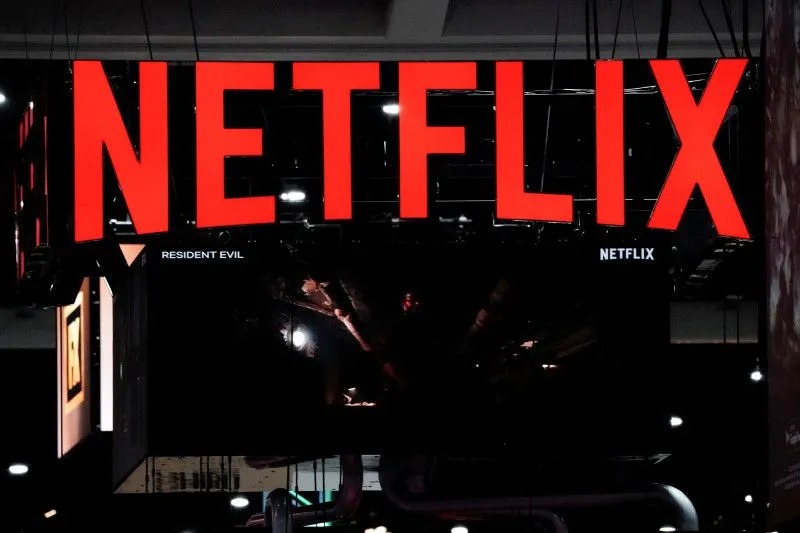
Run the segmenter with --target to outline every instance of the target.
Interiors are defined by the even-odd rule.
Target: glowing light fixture
[[[745,502],[750,503],[754,502],[753,501],[753,496],[749,494],[744,497]]]
[[[16,463],[9,466],[8,469],[9,474],[14,475],[24,475],[28,473],[29,467],[25,464],[20,463]]]
[[[5,94],[1,92],[0,93],[0,105],[5,104],[7,100],[7,98]]]
[[[245,508],[249,506],[249,500],[243,496],[237,496],[232,498],[230,502],[231,506],[237,509],[241,509]]]
[[[763,380],[764,376],[762,372],[758,369],[757,369],[752,372],[751,371],[750,377],[751,381],[755,382],[759,382]]]
[[[305,201],[306,196],[305,192],[297,190],[292,190],[280,194],[280,199],[285,202],[292,203],[299,203]]]
[[[662,526],[659,530],[660,532],[665,533],[675,532],[676,530],[676,528],[672,526]]]
[[[387,104],[382,107],[383,112],[388,115],[398,115],[400,110],[399,105],[397,104]]]
[[[308,341],[308,335],[303,330],[298,328],[292,333],[291,341],[294,347],[298,349],[302,349]]]
[[[451,529],[451,533],[468,533],[468,528],[465,526],[455,526]]]
[[[674,428],[682,426],[684,422],[682,418],[678,416],[671,416],[670,421],[669,420],[670,426]]]
[[[57,511],[54,509],[52,509],[44,513],[44,517],[48,519],[51,518],[57,514]]]

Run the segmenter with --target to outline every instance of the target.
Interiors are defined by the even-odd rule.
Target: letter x
[[[698,105],[695,101],[678,60],[654,60],[650,63],[681,145],[653,211],[648,226],[652,228],[675,230],[696,185],[702,193],[719,235],[742,238],[750,237],[713,146],[716,136],[731,102],[747,63],[746,59],[718,59]]]

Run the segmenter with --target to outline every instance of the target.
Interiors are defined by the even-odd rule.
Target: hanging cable
[[[671,0],[662,0],[661,9],[661,18],[657,54],[657,59],[663,59],[667,57],[668,49],[669,32],[672,4]]]
[[[619,35],[619,31],[622,12],[624,3],[623,0],[620,0],[616,20],[615,29],[612,47],[612,51],[611,58],[614,59],[616,50],[617,40]]]
[[[29,40],[27,23],[27,19],[25,19],[24,24],[23,30],[24,34],[24,38],[25,56],[26,62],[28,62],[30,59]],[[26,67],[27,69],[27,63]]]
[[[542,167],[540,179],[540,192],[544,192],[544,184],[547,166],[549,138],[552,110],[552,98],[548,104],[546,123],[546,128],[543,155]],[[558,43],[560,20],[560,0],[557,5],[556,22],[551,69],[550,92],[552,94],[554,87],[555,65]]]
[[[51,39],[49,55],[49,60],[53,60],[54,53],[55,47],[55,38],[57,26],[59,8],[61,4],[59,0],[54,0],[54,6],[53,21],[51,35]]]
[[[593,18],[594,43],[595,49],[595,59],[599,59],[600,57],[599,27],[598,14],[598,9],[597,0],[592,0]]]
[[[76,37],[74,60],[78,60],[78,53],[79,49],[83,18],[85,10],[85,0],[81,0],[80,7]]]
[[[698,0],[700,9],[703,16],[711,32],[713,38],[717,46],[722,57],[727,57],[721,43],[710,19],[706,11],[702,0]]]
[[[321,503],[327,502],[326,480],[325,478],[326,472],[325,459],[324,455],[321,459],[322,473],[322,496],[321,500],[323,500]]]
[[[286,486],[287,496],[289,496],[287,503],[285,507],[285,524],[288,524],[289,522],[291,510],[290,509],[292,502],[291,494],[289,493],[290,489],[291,471],[290,472],[291,464],[292,463],[288,463],[286,469]],[[289,533],[287,529],[284,533]]]
[[[64,4],[63,9],[64,27],[64,31],[67,50],[67,60],[71,66],[72,61],[70,40],[69,33],[68,19],[67,8],[66,4]]]
[[[721,4],[725,19],[726,23],[730,36],[734,51],[736,57],[740,57],[739,49],[736,37],[728,4],[726,0],[721,0]]]
[[[317,495],[318,498],[317,470],[317,459],[315,458],[313,462],[314,492],[316,497]],[[314,512],[315,514],[315,521],[316,523],[316,518],[319,506],[315,506]]]
[[[637,54],[638,59],[641,59],[641,53],[638,33],[633,0],[630,0],[631,13],[635,39]]]
[[[589,0],[585,0],[585,37],[586,57],[587,61],[591,59],[591,54],[590,31],[590,15]]]
[[[193,42],[195,51],[196,61],[200,61],[199,50],[196,28],[196,24],[193,6],[193,0],[188,0],[190,17],[192,28]]]
[[[142,17],[144,28],[147,46],[149,53],[149,58],[152,62],[153,58],[153,54],[151,42],[148,22],[145,7],[145,0],[140,0],[141,15]]]
[[[752,58],[752,53],[750,48],[749,39],[749,0],[743,0],[742,7],[742,37],[744,52],[747,58]]]

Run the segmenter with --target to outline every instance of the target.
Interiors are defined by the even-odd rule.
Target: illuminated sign
[[[139,139],[131,142],[101,62],[76,60],[74,67],[75,201],[75,240],[79,242],[104,238],[103,201],[104,149],[112,164],[138,235],[168,232],[168,104],[167,63],[147,62],[139,63]],[[750,238],[713,145],[746,67],[747,59],[718,59],[699,103],[695,99],[678,60],[652,60],[649,64],[681,144],[650,217],[648,228],[676,230],[695,187],[702,193],[717,231],[725,237]],[[224,127],[224,92],[274,90],[274,64],[268,63],[200,62],[196,63],[196,228],[275,223],[276,217],[275,196],[226,198],[224,183],[225,158],[232,156],[262,156],[262,130]],[[399,64],[399,217],[409,220],[428,217],[428,154],[462,154],[465,150],[465,127],[427,126],[427,95],[429,90],[476,90],[476,62],[404,62]],[[343,63],[293,63],[293,89],[323,92],[323,199],[325,220],[352,219],[351,148],[351,91],[381,89],[379,62]],[[571,222],[574,216],[572,195],[525,192],[524,185],[524,122],[523,63],[498,61],[495,65],[496,133],[496,213],[498,219],[538,221]],[[617,227],[625,224],[623,66],[622,61],[596,61],[595,96],[597,223]]]
[[[89,325],[90,287],[89,280],[85,279],[74,302],[58,308],[58,382],[59,386],[58,399],[59,416],[58,435],[58,457],[64,455],[91,432],[91,403],[89,399]]]
[[[68,407],[71,403],[79,403],[82,399],[83,385],[82,342],[82,323],[81,318],[82,310],[82,306],[78,305],[70,314],[66,319],[66,337],[65,341],[66,347],[66,385],[67,403]]]
[[[627,260],[646,261],[654,261],[654,248],[600,248],[600,260],[603,261]]]

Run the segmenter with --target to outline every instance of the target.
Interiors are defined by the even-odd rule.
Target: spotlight
[[[400,110],[399,105],[397,104],[387,104],[382,107],[383,112],[388,115],[398,115]]]
[[[246,497],[242,496],[237,496],[232,498],[230,502],[231,506],[237,509],[241,509],[245,508],[249,506],[249,501]]]
[[[29,103],[29,108],[32,110],[34,107],[34,103],[35,102],[31,101]]]
[[[308,341],[308,336],[303,330],[298,328],[293,332],[292,336],[291,341],[294,347],[298,349],[302,349]]]
[[[305,192],[297,190],[292,190],[280,194],[280,200],[290,203],[299,203],[305,201],[306,197]]]
[[[44,517],[48,519],[51,518],[57,514],[57,511],[54,509],[52,509],[44,513]]]
[[[9,474],[14,475],[24,475],[28,473],[29,467],[25,464],[19,463],[9,465],[8,470]]]
[[[751,371],[750,377],[751,381],[755,382],[759,382],[763,380],[764,376],[762,372],[758,369],[757,369],[752,372]]]
[[[677,416],[672,416],[669,421],[671,427],[675,428],[683,425],[683,420],[681,417]]]
[[[465,526],[455,526],[451,529],[451,533],[468,533],[468,528]]]
[[[751,503],[753,502],[753,498],[752,495],[749,494],[745,496],[744,499],[746,503]]]
[[[387,528],[383,526],[379,526],[374,529],[375,533],[387,533]]]
[[[663,533],[668,533],[675,532],[676,530],[676,528],[672,526],[663,526],[658,530]]]
[[[1,92],[0,93],[0,105],[3,104],[5,104],[7,102],[7,98],[5,94]]]

